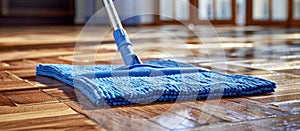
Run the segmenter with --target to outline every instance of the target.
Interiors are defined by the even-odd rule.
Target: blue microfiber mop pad
[[[98,65],[84,66],[80,66],[61,64],[39,64],[37,67],[37,75],[48,76],[52,77],[76,88],[79,90],[98,106],[110,105],[111,106],[123,105],[137,103],[148,103],[154,101],[162,101],[191,100],[207,98],[209,95],[213,97],[216,96],[238,96],[259,94],[273,92],[276,87],[275,83],[264,79],[250,76],[240,75],[230,75],[214,71],[204,70],[199,72],[170,75],[154,76],[148,77],[150,76],[127,76],[115,77],[87,76],[81,74],[90,74],[94,72],[102,72],[109,71],[121,66]],[[179,67],[194,67],[191,65],[168,60],[156,60],[154,61],[145,62],[148,64],[162,66],[170,68]]]

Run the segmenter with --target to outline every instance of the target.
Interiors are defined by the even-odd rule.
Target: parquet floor
[[[278,86],[275,93],[255,96],[247,96],[235,98],[222,98],[218,104],[218,100],[203,100],[192,102],[168,103],[156,103],[144,105],[138,105],[92,110],[85,110],[78,100],[78,92],[71,87],[51,78],[36,76],[35,66],[39,63],[71,64],[78,62],[94,62],[89,59],[90,55],[84,56],[84,54],[94,54],[93,59],[96,64],[122,63],[120,57],[116,52],[116,48],[110,32],[106,36],[99,47],[99,38],[94,36],[102,36],[106,34],[96,29],[103,27],[96,27],[84,35],[91,36],[79,39],[82,43],[76,52],[82,54],[77,57],[73,57],[77,39],[82,27],[78,26],[50,26],[36,27],[0,27],[0,130],[40,130],[44,129],[63,130],[182,130],[255,130],[263,129],[270,130],[289,130],[300,129],[300,28],[262,27],[228,27],[224,26],[216,27],[216,31],[222,44],[218,44],[216,37],[210,36],[201,27],[193,29],[201,36],[199,40],[194,33],[181,26],[128,27],[128,31],[131,35],[134,48],[141,56],[143,60],[169,58],[203,67],[233,74],[245,74],[265,78],[277,82]],[[221,67],[219,63],[225,63]],[[145,32],[138,32],[145,29]]]

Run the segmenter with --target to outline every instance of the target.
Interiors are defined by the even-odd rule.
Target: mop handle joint
[[[123,60],[125,64],[125,65],[129,65],[142,64],[142,62],[139,57],[135,54],[134,53],[132,49],[132,43],[131,43],[127,34],[125,30],[121,28],[122,29],[116,29],[113,34],[114,36],[115,41],[117,45],[118,49],[122,56]]]

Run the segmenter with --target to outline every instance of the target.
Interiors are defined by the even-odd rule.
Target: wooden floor
[[[207,31],[200,27],[195,27],[196,34],[204,37],[199,40],[194,33],[181,26],[129,27],[128,31],[131,35],[135,50],[140,53],[143,60],[169,58],[203,67],[233,74],[242,74],[255,76],[268,79],[278,83],[278,87],[275,93],[256,96],[247,96],[235,98],[222,98],[219,104],[217,99],[207,101],[203,100],[192,102],[170,103],[158,103],[92,110],[86,110],[78,103],[78,92],[71,87],[51,78],[36,76],[35,66],[39,63],[70,64],[78,62],[94,62],[100,64],[120,63],[121,61],[110,33],[103,39],[102,44],[98,49],[100,38],[106,34],[100,31],[103,27],[95,27],[85,33],[86,37],[79,37],[80,43],[75,44],[82,27],[78,26],[50,26],[46,27],[0,27],[0,130],[27,130],[56,129],[66,130],[70,129],[81,130],[166,130],[170,129],[177,130],[191,129],[198,130],[257,130],[261,129],[274,130],[287,130],[300,129],[300,28],[260,27],[215,27],[222,44],[218,44],[217,37],[207,35]],[[98,52],[91,60],[84,57],[73,57],[74,51],[80,54]],[[222,66],[213,66],[221,63],[227,63]]]

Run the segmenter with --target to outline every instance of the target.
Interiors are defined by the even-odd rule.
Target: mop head
[[[206,70],[204,69],[198,72],[178,74],[154,76],[129,76],[107,77],[103,77],[96,75],[91,75],[98,72],[109,72],[120,66],[97,65],[85,66],[80,66],[61,64],[39,64],[37,67],[37,75],[53,77],[58,80],[76,88],[89,98],[91,102],[92,102],[98,106],[106,106],[104,105],[114,106],[141,103],[150,103],[154,101],[164,102],[169,101],[174,101],[181,100],[179,101],[197,100],[209,97],[228,96],[238,96],[253,95],[273,92],[276,87],[275,83],[264,79],[250,76],[240,75],[231,75],[213,71]],[[145,62],[148,64],[167,67],[169,68],[182,67],[194,67],[191,65],[168,60],[154,60],[156,61]],[[91,74],[89,75],[82,75],[84,74]]]

